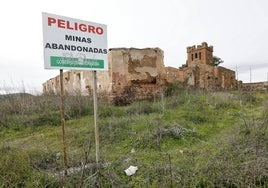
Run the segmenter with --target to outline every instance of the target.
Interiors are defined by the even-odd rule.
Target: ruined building
[[[108,60],[110,64],[111,70],[109,71],[111,75],[112,87],[111,91],[114,98],[121,100],[126,100],[151,98],[157,96],[165,91],[167,85],[166,78],[166,71],[164,65],[163,58],[164,60],[164,54],[162,50],[158,48],[135,49],[133,48],[129,49],[123,48],[119,48],[115,49],[111,49],[109,53],[109,58]]]
[[[97,78],[98,92],[105,94],[114,102],[121,102],[125,103],[127,101],[131,102],[132,100],[150,98],[157,96],[165,90],[167,85],[166,78],[166,72],[163,60],[164,55],[162,50],[158,48],[135,49],[135,48],[115,48],[109,50],[108,57],[109,66],[109,71],[97,71]],[[80,71],[75,70],[64,72],[64,84],[65,92],[72,94],[77,94],[86,95],[92,92],[93,84],[93,75],[92,71]],[[52,92],[53,93],[60,93],[60,83],[59,76],[56,77],[52,78],[43,84],[43,91],[46,93]]]
[[[166,90],[168,83],[178,82],[182,82],[191,87],[209,90],[214,90],[233,89],[236,87],[235,72],[223,67],[213,65],[213,47],[207,45],[204,41],[201,45],[195,46],[187,47],[187,60],[185,65],[181,68],[165,67],[163,62],[164,56],[164,52],[158,48],[147,48],[143,49],[129,48],[114,48],[109,50],[108,57],[109,68],[108,71],[97,71],[97,79],[98,93],[103,94],[109,98],[109,101],[120,102],[125,103],[133,100],[150,98],[158,96]],[[93,71],[83,71],[73,70],[71,71],[64,72],[64,88],[66,93],[72,94],[87,95],[91,93],[93,88]],[[57,77],[52,78],[43,84],[43,89],[44,93],[60,93],[60,80],[58,75]]]
[[[204,89],[209,90],[228,90],[236,88],[237,82],[235,78],[235,71],[219,66],[214,66],[213,61],[213,46],[208,46],[206,42],[204,42],[200,45],[187,47],[187,60],[185,65],[178,69],[173,68],[171,67],[167,67],[167,78],[168,82],[172,82],[176,81],[183,82],[187,85],[196,88]]]
[[[254,91],[252,90],[257,91],[267,91],[268,93],[268,81],[264,82],[260,82],[250,83],[241,83],[241,86],[240,86],[242,90],[245,90],[250,91],[250,90]]]

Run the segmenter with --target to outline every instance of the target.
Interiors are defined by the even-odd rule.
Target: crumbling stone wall
[[[195,88],[207,89],[211,89],[213,88],[213,84],[214,78],[213,69],[214,67],[209,65],[196,63],[192,63],[184,69],[185,80],[186,84]]]
[[[130,101],[140,99],[150,98],[154,97],[158,95],[166,89],[167,82],[166,81],[166,72],[163,60],[164,54],[162,50],[158,48],[149,48],[143,49],[129,48],[131,49],[123,48],[117,48],[115,49],[110,49],[109,56],[109,60],[111,64],[112,80],[112,92],[115,97],[115,100],[120,103],[120,102],[125,103],[123,102]]]
[[[92,94],[93,86],[94,88],[93,77],[93,71],[71,70],[72,71],[67,71],[63,73],[63,82],[64,90],[66,94],[75,95],[88,95]],[[103,93],[105,92],[109,92],[111,87],[111,82],[109,78],[108,71],[98,71],[97,74],[97,85],[99,92]],[[47,93],[60,94],[60,77],[59,75],[55,77],[50,79],[44,83],[43,84],[43,93]]]
[[[230,70],[220,66],[214,68],[214,73],[215,77],[216,89],[218,89],[223,90],[221,89],[229,90],[237,88],[237,80],[235,78],[235,71]]]
[[[183,71],[179,69],[172,67],[166,67],[166,73],[167,77],[166,79],[168,83],[180,82],[184,82],[184,78],[185,76]]]

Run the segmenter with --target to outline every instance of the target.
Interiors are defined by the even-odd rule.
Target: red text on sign
[[[67,29],[70,30],[74,30],[78,31],[91,33],[101,35],[105,32],[104,31],[102,27],[96,27],[92,25],[82,24],[84,23],[71,22],[67,20],[52,18],[54,17],[48,17],[48,26],[52,26],[54,25],[58,27],[59,28]]]

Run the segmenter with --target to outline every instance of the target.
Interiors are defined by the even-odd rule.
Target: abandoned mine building
[[[98,93],[108,97],[109,101],[126,103],[135,100],[152,98],[158,96],[165,91],[169,83],[178,82],[182,82],[191,87],[207,90],[228,90],[235,89],[237,84],[234,71],[220,66],[213,66],[213,46],[208,46],[206,42],[204,42],[200,45],[187,47],[187,60],[185,66],[178,68],[164,66],[164,52],[158,48],[147,48],[143,49],[131,48],[113,48],[108,51],[108,71],[97,71],[97,79]],[[65,92],[72,95],[88,95],[92,92],[93,86],[93,71],[70,70],[63,73],[63,80]],[[58,94],[60,93],[60,77],[58,76],[43,83],[43,92]]]
[[[219,66],[215,66],[213,63],[213,46],[208,46],[206,42],[204,42],[200,45],[187,47],[187,59],[185,65],[178,69],[171,67],[167,67],[167,76],[168,82],[173,82],[177,81],[187,83],[185,84],[194,88],[198,88],[208,90],[229,90],[237,88],[237,82],[235,78],[235,71]]]

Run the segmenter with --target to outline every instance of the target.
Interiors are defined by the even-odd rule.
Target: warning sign
[[[46,69],[72,69],[95,70],[108,70],[108,66],[107,55],[108,52],[107,47],[107,26],[105,25],[92,22],[89,22],[71,18],[46,13],[42,13],[43,19],[43,34],[44,56],[44,65]]]

